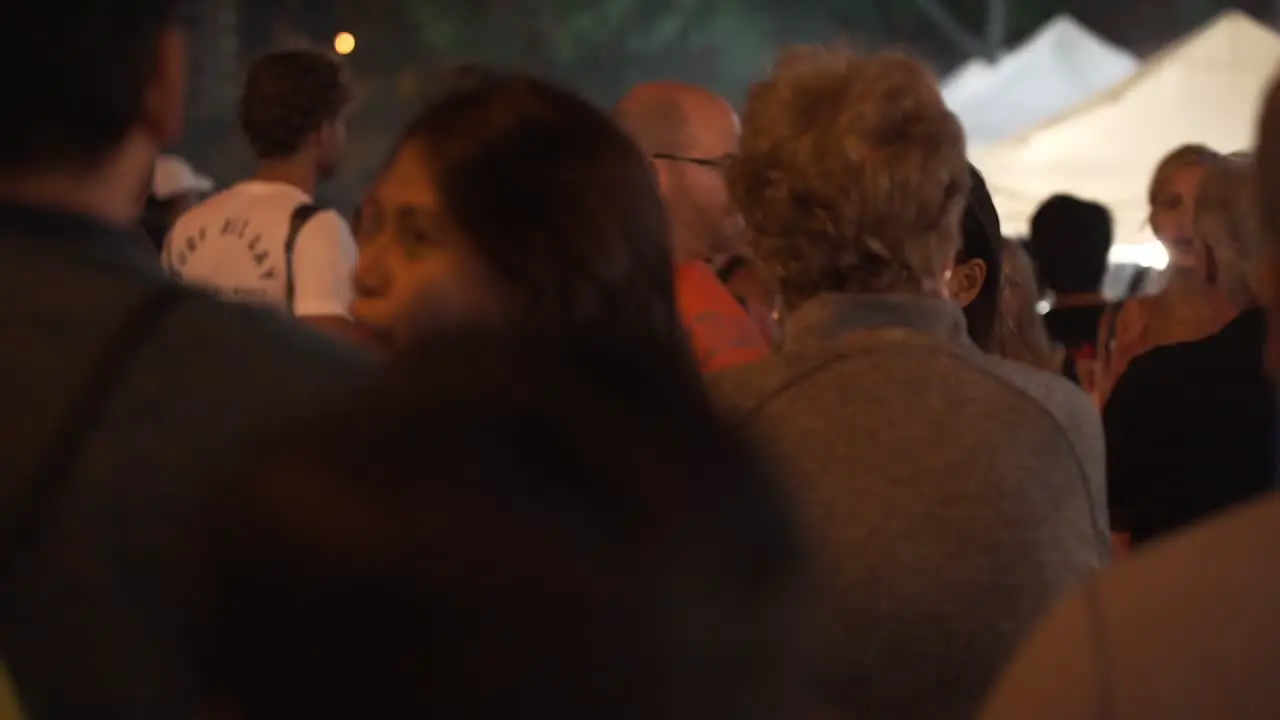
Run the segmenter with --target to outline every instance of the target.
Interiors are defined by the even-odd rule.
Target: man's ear
[[[987,267],[984,261],[980,259],[971,259],[955,265],[950,275],[949,290],[951,298],[961,307],[967,307],[979,294],[985,282],[987,275]]]
[[[327,121],[322,123],[312,136],[311,140],[318,151],[324,151],[328,150],[336,145],[339,133],[337,122]]]
[[[669,185],[669,178],[664,163],[660,163],[655,159],[649,158],[649,165],[654,175],[655,181],[660,192],[665,195]]]

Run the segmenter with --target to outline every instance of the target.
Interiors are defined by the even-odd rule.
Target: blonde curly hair
[[[824,292],[881,293],[934,291],[942,268],[956,252],[960,237],[959,223],[971,181],[961,126],[944,104],[932,72],[918,60],[897,51],[861,54],[842,48],[807,46],[788,49],[781,54],[770,76],[752,87],[744,109],[741,155],[728,172],[729,187],[755,238],[757,256],[774,269],[786,304],[792,308]]]

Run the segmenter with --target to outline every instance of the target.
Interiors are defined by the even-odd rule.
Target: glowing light
[[[1164,246],[1158,241],[1150,241],[1137,243],[1115,244],[1110,250],[1108,258],[1111,263],[1118,264],[1133,264],[1152,268],[1158,270],[1163,270],[1168,266],[1169,258]]]
[[[356,46],[356,39],[353,34],[344,31],[339,33],[335,36],[333,44],[336,52],[341,55],[347,55],[353,52]]]

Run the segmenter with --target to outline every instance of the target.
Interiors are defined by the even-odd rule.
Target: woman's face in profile
[[[1151,225],[1154,233],[1164,246],[1169,256],[1171,265],[1177,267],[1193,267],[1199,264],[1203,255],[1203,244],[1196,239],[1193,227],[1193,209],[1197,188],[1205,170],[1203,166],[1194,165],[1176,168],[1167,174],[1157,192],[1151,214]]]
[[[440,204],[436,188],[426,169],[426,148],[412,140],[396,150],[388,166],[369,191],[361,207],[357,239],[360,255],[354,278],[356,294],[352,307],[353,318],[394,345],[402,345],[413,337],[438,328],[492,323],[499,316],[499,308],[487,268]]]

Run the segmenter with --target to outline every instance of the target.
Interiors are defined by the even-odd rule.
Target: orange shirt
[[[710,265],[697,260],[676,267],[676,298],[681,317],[703,372],[713,372],[753,362],[768,355],[769,347],[751,318],[723,285]]]

